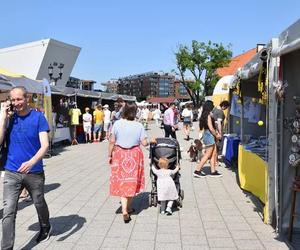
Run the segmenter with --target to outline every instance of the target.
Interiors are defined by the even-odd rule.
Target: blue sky
[[[191,0],[150,0],[146,1],[138,0],[112,0],[108,1],[94,0],[28,0],[24,1],[10,0],[1,0],[1,12],[0,19],[1,27],[0,48],[47,38],[52,38],[81,47],[82,49],[72,73],[73,76],[85,79],[93,79],[100,83],[114,78],[151,71],[162,70],[168,72],[175,68],[175,59],[174,54],[179,44],[190,44],[192,40],[220,42],[226,45],[232,43],[233,54],[237,55],[254,47],[259,43],[266,43],[273,37],[277,36],[300,17],[300,0],[271,1],[257,0],[247,1],[239,0],[213,0],[209,1]]]

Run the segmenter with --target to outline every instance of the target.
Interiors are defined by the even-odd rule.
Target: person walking
[[[147,106],[143,106],[142,110],[141,111],[141,120],[143,125],[146,130],[148,129],[148,124],[149,114],[150,112]]]
[[[185,140],[189,141],[190,137],[189,138],[191,126],[193,121],[193,115],[192,106],[193,105],[189,104],[184,109],[182,112],[183,122],[183,127],[184,133],[186,137]]]
[[[164,113],[163,124],[164,122],[165,137],[169,137],[170,136],[175,139],[176,139],[176,135],[175,118],[174,112],[175,108],[175,104],[173,103],[171,103],[169,107]]]
[[[215,127],[215,124],[214,120],[212,116],[212,111],[214,107],[213,102],[208,100],[204,103],[203,108],[202,114],[200,118],[200,130],[204,129],[203,136],[203,143],[205,147],[205,152],[196,168],[197,169],[193,172],[194,177],[205,177],[206,175],[202,170],[204,166],[208,159],[210,159],[211,174],[209,175],[212,177],[221,177],[222,175],[216,171],[216,164],[215,159],[216,159],[215,155],[217,154],[216,140],[218,140],[221,138],[218,132]]]
[[[116,102],[114,104],[114,109],[111,113],[111,124],[112,126],[115,122],[116,121],[121,119],[121,115],[123,107],[120,103]]]
[[[163,157],[158,160],[158,165],[160,169],[156,169],[154,165],[153,164],[151,168],[153,172],[157,177],[157,190],[158,200],[161,203],[160,212],[162,214],[172,215],[172,208],[174,201],[178,199],[178,193],[176,188],[175,183],[171,176],[175,175],[179,170],[179,166],[178,164],[174,170],[172,170],[168,169],[169,164],[169,160]]]
[[[15,222],[18,204],[18,200],[23,188],[27,189],[34,203],[39,219],[40,230],[35,241],[40,242],[48,240],[51,234],[51,226],[49,220],[49,212],[47,204],[44,198],[44,189],[45,177],[43,169],[43,163],[42,159],[48,150],[49,146],[48,137],[49,127],[45,117],[42,113],[30,109],[28,102],[28,96],[26,88],[22,87],[14,87],[10,92],[10,98],[14,111],[10,118],[8,112],[9,107],[7,103],[2,103],[0,123],[0,143],[2,144],[5,136],[9,139],[7,160],[4,166],[5,170],[5,174],[3,184],[3,207],[2,230],[2,236],[1,249],[13,249],[15,237]]]
[[[145,130],[141,123],[135,121],[137,106],[133,103],[126,103],[123,109],[122,118],[114,123],[111,133],[108,154],[109,162],[111,167],[110,184],[110,195],[115,196],[119,196],[121,200],[123,219],[126,224],[131,220],[130,215],[132,213],[131,204],[135,195],[143,191],[145,183],[144,170],[144,155],[139,145],[147,146],[148,142]]]
[[[85,134],[85,138],[87,143],[90,142],[92,142],[91,133],[92,125],[92,121],[93,119],[91,114],[89,113],[90,109],[91,108],[87,107],[85,109],[85,113],[84,113],[82,118],[83,120],[83,129]]]
[[[156,109],[151,113],[153,114],[153,118],[155,121],[157,127],[160,127],[160,124],[159,124],[161,117],[161,112],[159,108],[158,107],[157,105]]]
[[[111,122],[111,110],[110,112],[109,107],[106,103],[103,107],[104,109],[104,125],[103,130],[105,134],[104,137],[106,142],[107,140],[108,142],[109,136],[109,130]]]
[[[223,140],[223,129],[225,117],[224,111],[229,108],[229,102],[226,100],[225,100],[221,102],[219,106],[214,107],[213,112],[212,110],[213,120],[214,118],[216,128],[220,136],[220,140],[217,140],[216,143],[217,149],[217,153],[215,154],[215,158],[216,166],[218,166],[218,158],[219,152],[223,151],[222,150]]]
[[[103,105],[99,104],[96,106],[96,110],[93,113],[94,127],[93,136],[94,142],[100,142],[101,138],[102,131],[103,127],[104,118],[104,114],[102,110],[102,106]]]

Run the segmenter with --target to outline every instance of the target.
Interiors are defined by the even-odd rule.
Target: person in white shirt
[[[188,104],[185,109],[184,109],[182,113],[183,121],[183,129],[186,136],[185,140],[189,140],[190,131],[192,124],[193,120],[193,116],[192,105],[190,104]]]
[[[103,129],[105,133],[105,140],[109,140],[109,129],[111,121],[111,110],[110,112],[109,107],[106,103],[103,107],[104,109],[104,127]]]
[[[152,112],[153,116],[154,121],[155,120],[157,127],[160,127],[159,120],[160,122],[161,116],[161,112],[159,108],[158,107]]]
[[[82,119],[83,117],[83,127],[85,135],[86,143],[91,142],[91,136],[92,120],[92,116],[89,112],[90,110],[87,106],[85,109],[85,114],[84,112]]]
[[[142,124],[143,124],[145,129],[149,128],[148,127],[148,122],[149,112],[150,112],[148,108],[145,106],[144,106],[141,112],[141,114]]]

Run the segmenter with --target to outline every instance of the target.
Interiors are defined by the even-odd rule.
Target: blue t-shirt
[[[9,143],[7,159],[5,166],[5,169],[10,171],[17,172],[23,162],[30,160],[37,152],[41,146],[39,138],[39,132],[49,132],[49,127],[47,121],[43,113],[32,110],[25,116],[21,116],[14,114],[12,122],[12,127],[9,136]],[[37,173],[43,171],[43,163],[41,159],[31,168],[30,173]]]
[[[112,130],[112,134],[115,136],[116,140],[115,144],[120,146],[124,148],[130,148],[134,146],[140,145],[141,140],[145,139],[147,137],[143,125],[140,123],[135,121],[131,121],[124,119],[120,119],[114,123]]]

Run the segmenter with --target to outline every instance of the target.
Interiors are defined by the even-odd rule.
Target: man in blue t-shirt
[[[44,115],[41,113],[30,109],[28,105],[27,90],[23,87],[15,87],[10,92],[10,100],[12,105],[13,113],[10,115],[8,103],[1,103],[0,132],[0,145],[3,141],[6,134],[8,145],[8,149],[7,160],[4,167],[5,171],[3,191],[3,208],[2,231],[2,236],[1,249],[13,249],[15,237],[15,219],[17,211],[17,205],[20,194],[23,188],[27,189],[32,199],[37,211],[40,225],[40,231],[36,239],[38,243],[49,239],[51,232],[51,226],[49,222],[49,212],[48,207],[44,198],[44,186],[45,178],[43,170],[43,164],[42,159],[49,147],[48,138],[49,127]]]

